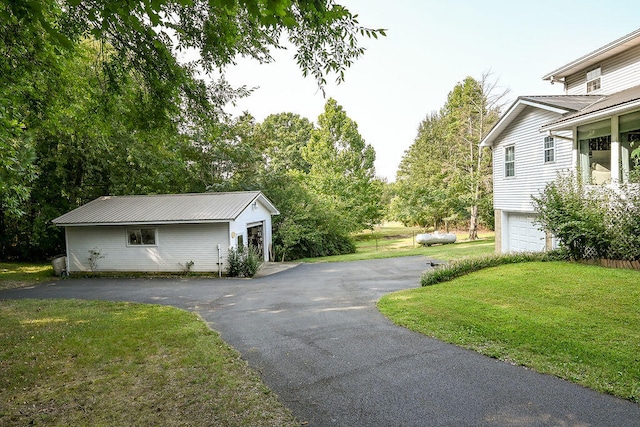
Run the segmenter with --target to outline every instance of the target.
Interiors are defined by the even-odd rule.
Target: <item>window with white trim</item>
[[[151,246],[156,245],[156,228],[132,228],[127,230],[127,236],[128,245],[135,246],[140,245],[144,245]]]
[[[588,93],[595,91],[601,88],[601,67],[598,67],[586,73],[587,94]]]
[[[515,176],[515,146],[509,146],[505,148],[505,156],[504,163],[505,177],[511,177]]]
[[[544,163],[548,163],[556,161],[555,160],[555,142],[553,137],[545,137],[544,140]]]

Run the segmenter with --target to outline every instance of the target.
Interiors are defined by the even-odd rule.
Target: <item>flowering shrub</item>
[[[640,187],[636,184],[626,184],[614,187],[600,186],[587,186],[574,174],[564,175],[559,177],[553,182],[549,183],[539,197],[533,197],[533,204],[538,216],[536,220],[543,230],[549,231],[560,240],[562,247],[572,259],[606,258],[625,260],[640,260]]]

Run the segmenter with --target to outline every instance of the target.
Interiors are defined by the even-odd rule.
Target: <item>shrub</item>
[[[566,259],[566,254],[561,251],[554,251],[546,253],[519,253],[504,255],[490,255],[485,257],[475,258],[466,258],[438,266],[424,273],[421,278],[421,286],[429,286],[448,281],[467,274],[487,268],[508,264],[537,261],[549,261]]]
[[[620,187],[620,192],[614,194],[610,202],[610,207],[605,218],[609,243],[608,249],[605,254],[606,258],[622,260],[640,260],[640,187],[637,185],[624,185]]]
[[[607,258],[625,260],[640,260],[640,190],[638,186],[631,184],[614,187],[600,186],[587,186],[574,174],[564,176],[560,176],[553,182],[548,184],[538,198],[533,196],[533,204],[538,216],[536,221],[542,229],[552,232],[560,241],[562,246],[569,254],[572,259]]]
[[[258,252],[254,247],[243,247],[238,249],[232,248],[229,249],[228,258],[229,267],[227,274],[232,277],[253,277],[257,272],[263,262],[262,258]]]
[[[532,197],[534,208],[538,215],[536,221],[544,230],[549,231],[560,240],[573,259],[579,259],[599,256],[607,250],[606,228],[603,220],[606,210],[605,203],[587,192],[587,188],[575,174],[560,176],[553,182],[549,183],[539,197]]]

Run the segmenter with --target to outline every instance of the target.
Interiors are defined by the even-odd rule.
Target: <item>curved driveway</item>
[[[166,304],[198,312],[231,345],[235,347],[300,420],[313,426],[640,426],[640,406],[586,389],[556,378],[505,363],[429,338],[394,325],[378,312],[374,301],[388,292],[418,286],[420,273],[428,267],[424,257],[401,258],[343,263],[305,264],[280,273],[252,280],[238,279],[72,279],[35,287],[0,292],[0,298],[64,298],[101,299]]]

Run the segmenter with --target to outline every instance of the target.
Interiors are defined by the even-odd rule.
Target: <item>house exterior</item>
[[[564,94],[552,96],[523,96],[516,100],[481,142],[481,147],[492,147],[496,248],[496,252],[541,251],[553,248],[556,244],[553,238],[542,231],[532,222],[535,218],[531,197],[536,196],[560,173],[574,171],[592,185],[613,185],[628,181],[632,165],[631,152],[640,140],[640,30],[636,30],[545,75],[542,79],[564,86]]]
[[[272,225],[271,216],[280,214],[273,204],[259,191],[239,192],[159,195],[139,196],[103,196],[53,220],[54,224],[65,228],[67,268],[68,273],[88,271],[178,272],[183,271],[206,272],[222,272],[228,269],[228,249],[248,245],[255,247],[262,255],[264,260],[268,262],[272,240]]]

